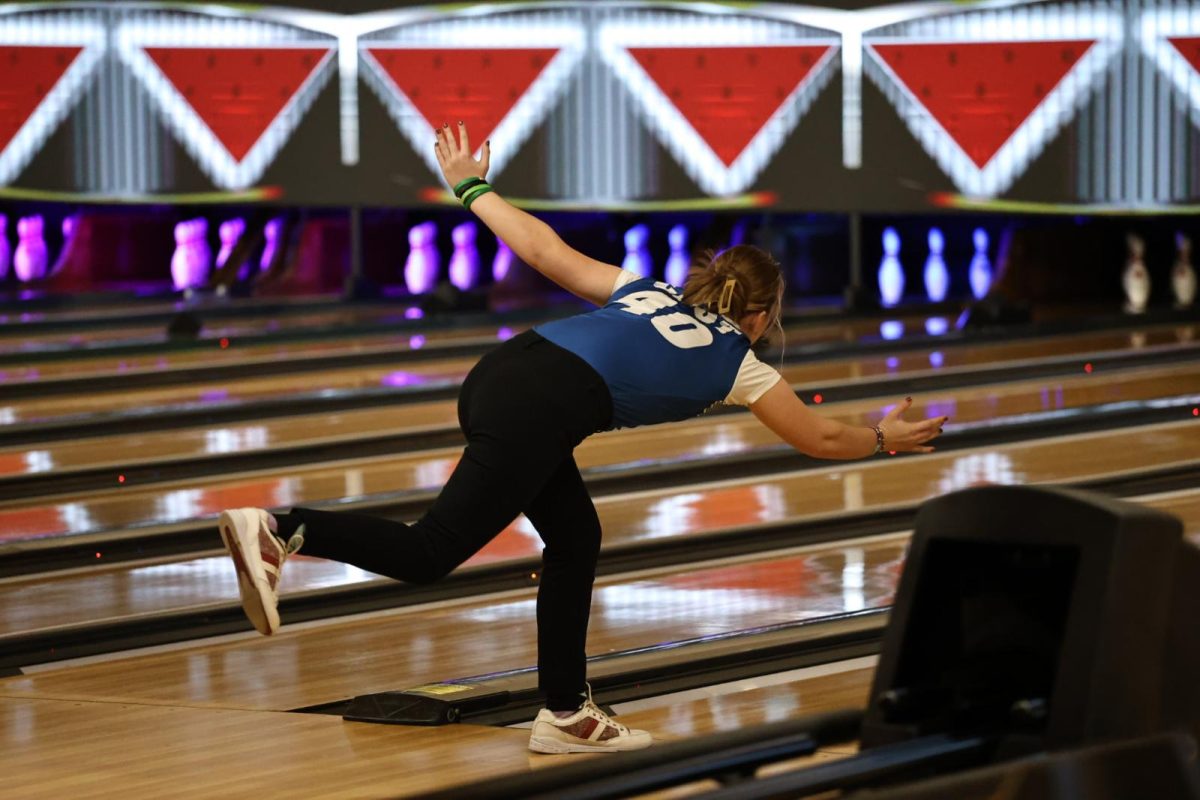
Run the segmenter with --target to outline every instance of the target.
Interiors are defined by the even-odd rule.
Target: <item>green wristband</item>
[[[492,187],[486,184],[480,187],[477,187],[468,194],[463,200],[464,209],[470,210],[471,205],[480,197],[493,191]]]
[[[453,187],[453,191],[456,197],[461,198],[467,190],[474,186],[485,183],[484,179],[475,176],[471,176],[459,182]]]

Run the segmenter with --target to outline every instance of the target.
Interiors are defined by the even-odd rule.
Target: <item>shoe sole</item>
[[[635,744],[631,743],[625,743],[621,745],[576,744],[550,738],[531,736],[529,743],[529,749],[534,752],[549,754],[585,753],[608,752],[625,752],[643,749],[651,744],[651,740]]]
[[[264,635],[271,635],[278,631],[280,624],[278,611],[270,601],[271,590],[264,580],[260,582],[257,575],[266,575],[258,549],[258,520],[255,516],[238,511],[226,511],[221,513],[218,524],[221,537],[235,565],[243,610],[257,631]]]

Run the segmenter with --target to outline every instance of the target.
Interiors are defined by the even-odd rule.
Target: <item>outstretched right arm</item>
[[[507,244],[519,258],[560,286],[586,300],[602,306],[607,301],[621,272],[619,268],[593,259],[570,247],[544,222],[512,205],[493,192],[479,197],[471,203],[471,209],[498,238]],[[486,142],[479,162],[472,157],[466,127],[460,121],[457,137],[448,125],[437,130],[437,157],[447,181],[452,186],[469,177],[485,177],[490,163],[490,146]]]
[[[801,452],[821,459],[853,459],[867,457],[875,452],[877,438],[873,428],[850,426],[813,411],[798,398],[786,381],[780,380],[749,407],[757,418],[786,442]],[[949,417],[941,416],[910,423],[901,417],[911,406],[911,398],[905,398],[886,414],[879,424],[889,451],[904,452],[933,452],[927,443],[940,434]]]

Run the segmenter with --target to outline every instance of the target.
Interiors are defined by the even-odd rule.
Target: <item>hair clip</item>
[[[725,283],[718,302],[718,313],[724,315],[730,311],[732,302],[733,295],[737,282],[735,278],[728,278]]]

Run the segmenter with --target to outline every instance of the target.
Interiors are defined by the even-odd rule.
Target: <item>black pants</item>
[[[289,528],[305,523],[304,554],[336,560],[407,582],[424,583],[440,579],[473,555],[523,512],[545,542],[537,603],[539,684],[552,711],[577,708],[586,678],[585,647],[593,584],[601,537],[598,517],[573,458],[573,450],[587,435],[610,426],[612,399],[601,377],[585,361],[530,331],[513,338],[481,359],[464,381],[458,403],[459,422],[468,444],[456,469],[428,512],[412,525],[352,513],[294,509],[287,521]]]

